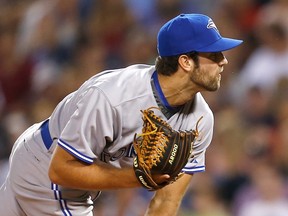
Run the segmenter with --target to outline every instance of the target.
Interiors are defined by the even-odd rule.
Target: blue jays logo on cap
[[[205,15],[201,14],[180,14],[180,15],[172,19],[166,23],[160,28],[157,39],[157,46],[158,52],[160,56],[173,56],[183,54],[194,51],[199,52],[220,52],[231,49],[241,44],[244,41],[240,40],[222,37],[215,24],[211,18]]]
[[[217,30],[215,31],[219,32],[215,24],[212,19],[209,19],[208,21],[207,28],[210,29],[212,29],[210,28]]]

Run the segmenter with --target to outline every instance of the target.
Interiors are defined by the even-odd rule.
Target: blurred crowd
[[[8,166],[8,159],[13,143],[24,130],[35,122],[41,121],[48,117],[58,102],[67,94],[75,90],[89,77],[105,69],[122,67],[136,63],[153,64],[157,55],[156,38],[159,27],[169,19],[181,13],[203,13],[212,17],[222,35],[244,40],[243,45],[225,54],[229,62],[222,76],[221,87],[218,92],[203,93],[215,115],[215,130],[212,142],[206,153],[206,172],[195,174],[179,211],[179,216],[288,216],[288,210],[288,91],[288,0],[282,0],[153,0],[0,0],[0,185],[4,180]],[[95,215],[106,216],[128,216],[143,215],[152,194],[141,189],[106,192],[95,202]]]

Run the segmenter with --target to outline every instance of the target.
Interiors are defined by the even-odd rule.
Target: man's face
[[[195,66],[191,72],[190,79],[193,82],[199,86],[201,90],[214,91],[218,90],[220,87],[221,76],[220,73],[223,72],[224,67],[228,62],[222,52],[215,52],[211,53],[199,53],[199,67]]]

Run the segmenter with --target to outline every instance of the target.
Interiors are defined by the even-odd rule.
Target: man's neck
[[[189,79],[189,77],[184,73],[177,73],[171,76],[165,76],[158,74],[158,76],[159,84],[165,97],[169,104],[173,107],[180,106],[188,102],[189,101],[193,100],[193,99],[198,91],[193,87],[193,85]]]

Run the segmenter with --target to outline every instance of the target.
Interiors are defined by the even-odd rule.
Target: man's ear
[[[194,65],[194,61],[186,55],[180,55],[178,59],[178,63],[181,68],[185,71],[190,71],[192,67],[193,69]]]

